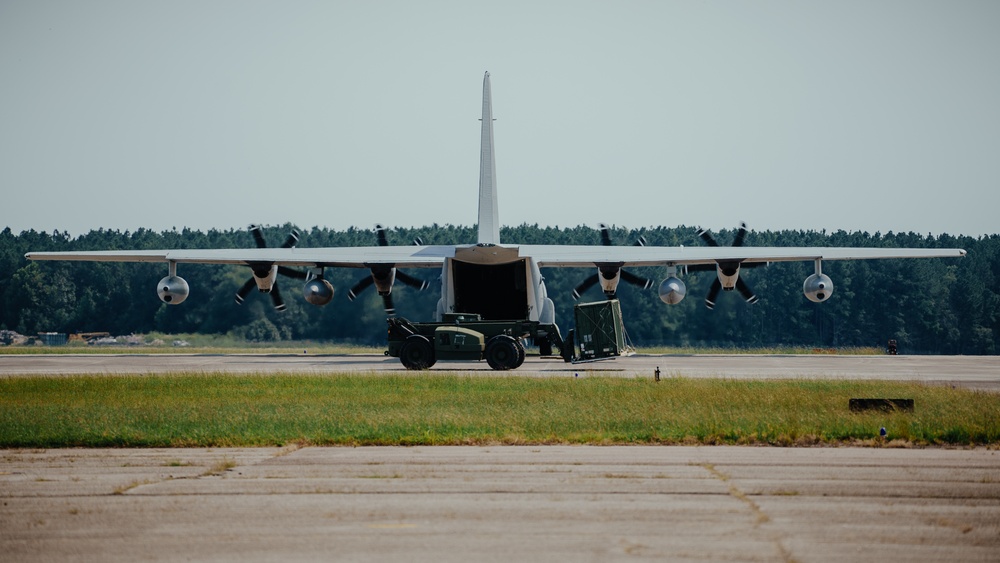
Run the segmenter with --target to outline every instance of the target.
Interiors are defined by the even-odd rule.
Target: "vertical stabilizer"
[[[479,200],[478,231],[478,244],[500,244],[496,186],[496,169],[495,164],[490,76],[486,71],[483,86],[483,96],[481,146],[481,158]]]

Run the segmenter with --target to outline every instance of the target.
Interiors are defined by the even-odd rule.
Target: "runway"
[[[802,378],[877,379],[924,382],[1000,392],[1000,356],[867,356],[820,354],[810,355],[638,355],[593,363],[567,364],[558,359],[529,356],[520,369],[504,372],[492,371],[486,362],[439,362],[428,372],[411,372],[404,369],[397,359],[379,355],[319,355],[304,353],[275,355],[235,354],[221,355],[199,354],[91,354],[65,355],[0,355],[0,377],[22,375],[125,374],[188,372],[237,373],[320,373],[340,372],[377,373],[406,373],[410,374],[468,372],[486,376],[508,376],[554,377],[583,376],[653,377],[658,367],[663,378],[675,376],[774,379]]]
[[[1000,550],[1000,452],[983,450],[842,448],[503,446],[499,447],[415,447],[0,451],[0,552],[4,561],[74,560],[85,561],[272,561],[276,560],[539,561],[677,560],[740,561],[996,561]]]

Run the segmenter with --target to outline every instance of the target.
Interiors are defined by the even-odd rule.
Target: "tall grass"
[[[886,427],[890,443],[920,445],[945,444],[1000,444],[1000,395],[912,383],[872,381],[762,381],[671,378],[662,380],[595,377],[567,378],[487,377],[467,375],[386,375],[382,374],[274,375],[175,374],[159,376],[35,378],[0,379],[0,447],[68,447],[259,446],[298,443],[322,445],[513,444],[574,443],[607,444],[750,444],[795,445],[855,443],[880,444],[879,428]],[[852,397],[913,398],[917,407],[914,413],[850,413],[847,400]]]

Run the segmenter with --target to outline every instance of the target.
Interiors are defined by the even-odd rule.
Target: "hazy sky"
[[[0,227],[81,233],[94,229],[244,228],[249,222],[334,228],[476,223],[482,73],[492,76],[500,217],[502,224],[659,226],[700,225],[720,230],[744,220],[754,229],[835,229],[978,235],[1000,233],[1000,4],[987,1],[537,2],[76,1],[2,0],[0,9]]]

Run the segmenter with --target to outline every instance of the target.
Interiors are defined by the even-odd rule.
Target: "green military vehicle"
[[[446,314],[441,322],[417,323],[401,318],[388,318],[388,348],[386,355],[398,358],[407,369],[419,370],[431,368],[438,360],[487,361],[493,370],[510,370],[521,366],[525,358],[524,340],[531,339],[538,343],[543,355],[550,354],[553,346],[559,349],[561,358],[567,362],[590,361],[622,355],[626,350],[619,302],[614,300],[575,306],[577,329],[571,330],[568,338],[564,341],[557,325],[527,320],[482,320],[479,314]],[[580,351],[578,355],[574,345],[574,332],[579,339]]]

